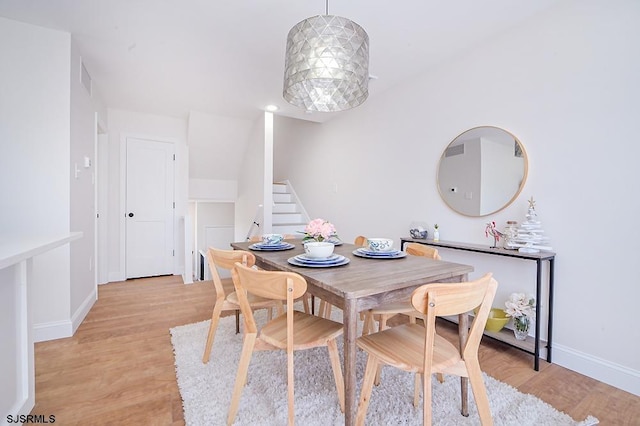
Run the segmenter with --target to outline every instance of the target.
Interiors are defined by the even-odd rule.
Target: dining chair
[[[202,361],[206,364],[209,360],[217,328],[222,312],[229,311],[236,311],[236,321],[240,320],[238,313],[240,310],[239,301],[231,278],[222,279],[218,272],[218,267],[228,270],[232,270],[236,262],[240,262],[249,267],[253,267],[255,263],[255,257],[251,252],[239,250],[223,250],[210,247],[207,251],[207,258],[216,293],[216,300],[213,309]],[[281,302],[253,296],[248,300],[253,309],[268,309],[268,315],[270,319],[272,315],[272,308],[276,308],[279,313],[285,312]],[[239,331],[238,323],[235,331]]]
[[[379,365],[388,365],[407,371],[422,374],[424,378],[422,385],[423,399],[423,425],[430,425],[432,420],[432,386],[430,378],[432,374],[437,373],[461,376],[462,415],[468,416],[467,385],[465,378],[470,382],[482,426],[493,424],[487,395],[478,358],[478,349],[498,284],[489,272],[478,280],[460,283],[437,283],[423,285],[414,291],[411,299],[413,307],[424,315],[425,326],[408,323],[358,338],[357,346],[368,354],[362,388],[356,418],[356,425],[363,425]],[[478,307],[478,311],[472,323],[466,341],[462,342],[460,349],[435,332],[436,317],[465,314]]]
[[[287,355],[288,425],[294,425],[294,351],[327,346],[334,377],[340,409],[344,412],[344,385],[336,339],[343,333],[343,324],[295,310],[292,302],[307,291],[307,281],[300,275],[292,272],[256,270],[236,262],[232,275],[245,325],[243,340],[243,347],[239,363],[227,421],[229,425],[233,424],[237,412],[243,387],[246,383],[249,364],[254,350],[285,350]],[[267,322],[259,331],[248,298],[249,294],[262,298],[275,300],[286,303],[286,313]]]
[[[359,247],[363,247],[367,245],[367,238],[364,236],[360,235],[356,237],[353,244]]]
[[[363,336],[375,332],[374,323],[377,318],[378,324],[378,332],[388,328],[388,320],[397,315],[406,315],[409,319],[409,323],[415,324],[418,317],[421,317],[420,313],[415,310],[411,303],[410,299],[387,303],[366,311],[364,315]],[[407,254],[415,256],[420,256],[436,260],[441,260],[438,250],[432,247],[416,243],[407,243],[404,248]],[[420,394],[421,376],[416,373],[414,387],[414,406],[418,407]],[[381,368],[379,368],[375,380],[376,386],[380,384],[380,372]],[[437,374],[438,379],[442,384],[445,377],[441,374]]]
[[[369,310],[365,312],[364,319],[363,334],[368,334],[374,332],[374,323],[377,318],[378,324],[378,331],[388,328],[387,321],[392,317],[399,314],[404,314],[408,316],[411,323],[415,323],[418,315],[411,304],[410,300],[405,300],[401,301],[388,303]],[[436,260],[441,260],[438,250],[432,247],[417,243],[406,243],[405,250],[408,255],[420,256]]]

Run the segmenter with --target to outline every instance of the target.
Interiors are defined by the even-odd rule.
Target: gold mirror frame
[[[437,173],[437,187],[443,201],[453,210],[463,215],[473,217],[482,217],[497,213],[511,204],[522,191],[528,175],[528,157],[523,145],[515,135],[508,131],[494,126],[479,126],[468,130],[457,136],[445,149],[440,158]]]

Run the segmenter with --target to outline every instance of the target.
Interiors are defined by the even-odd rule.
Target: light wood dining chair
[[[217,267],[228,270],[232,270],[236,262],[240,262],[248,267],[252,267],[255,263],[255,257],[251,252],[238,250],[225,250],[213,248],[207,249],[207,258],[216,294],[216,299],[212,313],[211,320],[202,361],[206,364],[209,360],[217,328],[222,312],[229,311],[235,311],[236,313],[240,310],[239,301],[231,278],[222,279],[218,272]],[[276,308],[279,313],[285,312],[281,302],[263,298],[251,296],[249,302],[252,309],[268,309],[268,316],[271,317],[272,308]],[[235,320],[238,321],[238,315]]]
[[[374,332],[374,322],[378,320],[378,331],[388,328],[387,323],[388,320],[398,314],[404,314],[408,316],[411,323],[415,323],[418,314],[414,309],[409,299],[396,302],[391,302],[366,311],[364,318],[363,334],[368,334]],[[417,243],[406,243],[405,250],[408,255],[420,256],[436,260],[441,260],[438,250],[432,247]]]
[[[356,237],[353,244],[359,247],[363,247],[367,245],[367,238],[364,236],[360,235]]]
[[[433,373],[450,374],[460,376],[462,381],[462,415],[468,416],[467,385],[465,378],[469,380],[476,403],[481,423],[485,426],[493,424],[488,400],[478,359],[478,349],[498,284],[490,272],[478,280],[461,283],[439,283],[423,285],[414,291],[411,298],[413,307],[424,315],[425,327],[415,324],[405,324],[358,338],[356,345],[368,354],[367,363],[356,418],[356,425],[363,425],[379,365],[388,365],[407,371],[423,374],[423,425],[430,425],[432,420],[432,386],[430,378]],[[465,314],[479,307],[465,342],[460,349],[435,332],[436,317]]]
[[[323,346],[327,346],[335,382],[340,409],[344,412],[344,383],[336,340],[343,332],[343,325],[331,320],[294,310],[293,301],[304,294],[307,288],[307,283],[301,275],[290,272],[256,270],[245,266],[237,262],[232,274],[245,324],[242,353],[238,366],[237,374],[227,421],[229,425],[233,424],[237,412],[243,387],[246,383],[249,364],[254,350],[285,350],[287,355],[288,411],[288,425],[294,425],[294,351]],[[286,302],[286,313],[271,320],[258,330],[247,295]]]

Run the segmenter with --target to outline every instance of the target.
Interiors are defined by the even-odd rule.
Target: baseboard
[[[553,344],[553,363],[557,364],[625,391],[640,397],[640,371],[635,370],[573,349],[559,344]]]
[[[72,322],[72,334],[74,334],[77,329],[91,309],[97,299],[97,293],[95,288],[87,297],[72,316],[71,320]]]
[[[118,271],[114,272],[109,272],[108,275],[108,281],[110,282],[114,282],[125,281],[124,275],[119,272],[121,271]]]
[[[56,321],[37,324],[33,324],[33,329],[34,343],[52,340],[69,337],[73,336],[73,325],[71,320],[62,320],[60,321]]]
[[[94,289],[87,297],[69,320],[63,320],[37,324],[33,325],[34,342],[40,342],[52,340],[69,337],[73,335],[88,313],[95,302],[97,298],[97,294]]]

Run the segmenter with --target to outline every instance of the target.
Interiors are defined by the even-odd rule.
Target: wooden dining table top
[[[251,251],[256,256],[258,264],[262,269],[295,272],[301,274],[311,286],[324,290],[342,299],[358,299],[415,287],[430,282],[445,281],[473,271],[473,266],[409,255],[403,258],[385,259],[375,259],[359,257],[352,253],[359,247],[346,243],[335,247],[334,253],[345,256],[349,259],[349,263],[342,266],[317,268],[296,266],[288,263],[288,259],[305,252],[301,240],[287,240],[296,246],[292,249],[279,251],[253,251],[249,249],[251,242],[235,242],[230,245],[236,249]]]

